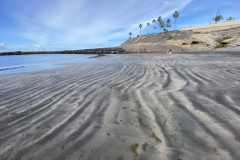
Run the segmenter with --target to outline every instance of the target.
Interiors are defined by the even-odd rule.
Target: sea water
[[[94,59],[90,58],[94,55],[82,54],[32,54],[30,55],[12,55],[0,56],[0,75],[9,74],[31,72],[56,68],[61,67],[65,66],[59,64],[74,63],[85,62],[94,61]]]

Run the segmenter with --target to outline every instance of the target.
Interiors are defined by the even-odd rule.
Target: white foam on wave
[[[10,66],[6,66],[0,67],[0,71],[7,70],[16,69],[26,67],[23,65],[14,65]]]

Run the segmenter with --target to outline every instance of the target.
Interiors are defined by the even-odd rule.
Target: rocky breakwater
[[[74,50],[57,51],[49,51],[33,52],[23,52],[19,51],[13,52],[6,52],[0,53],[0,55],[17,55],[34,54],[119,54],[125,51],[124,50],[124,49],[120,47],[116,47],[112,48],[100,48],[90,49]]]

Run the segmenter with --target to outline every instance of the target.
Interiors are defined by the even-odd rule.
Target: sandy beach
[[[168,160],[180,159],[184,160],[195,159],[224,160],[239,159],[240,153],[240,54],[174,54],[170,55],[162,54],[131,54],[129,55],[107,55],[94,62],[89,62],[69,65],[65,67],[51,70],[29,73],[6,75],[0,76],[0,160],[7,160],[90,160]]]

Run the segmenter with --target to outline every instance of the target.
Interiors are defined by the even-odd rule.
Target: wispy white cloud
[[[4,42],[0,42],[0,47],[4,47],[5,45],[5,43]]]
[[[8,48],[5,47],[5,43],[4,42],[0,42],[0,50],[6,50]]]
[[[69,45],[72,48],[77,48],[100,47],[115,45],[119,44],[128,37],[128,32],[133,32],[135,36],[139,31],[138,26],[139,23],[145,24],[160,16],[164,18],[171,17],[174,11],[182,9],[193,0],[182,0],[180,4],[178,0],[147,0],[149,1],[141,0],[97,0],[67,0],[69,1],[61,0],[55,0],[49,1],[45,0],[41,1],[15,1],[17,7],[13,13],[18,21],[24,26],[24,30],[18,34],[25,39],[30,40],[35,44],[38,44],[42,47],[47,48],[51,48],[48,44],[64,44],[66,45],[59,46],[55,45],[55,48],[68,48]]]

